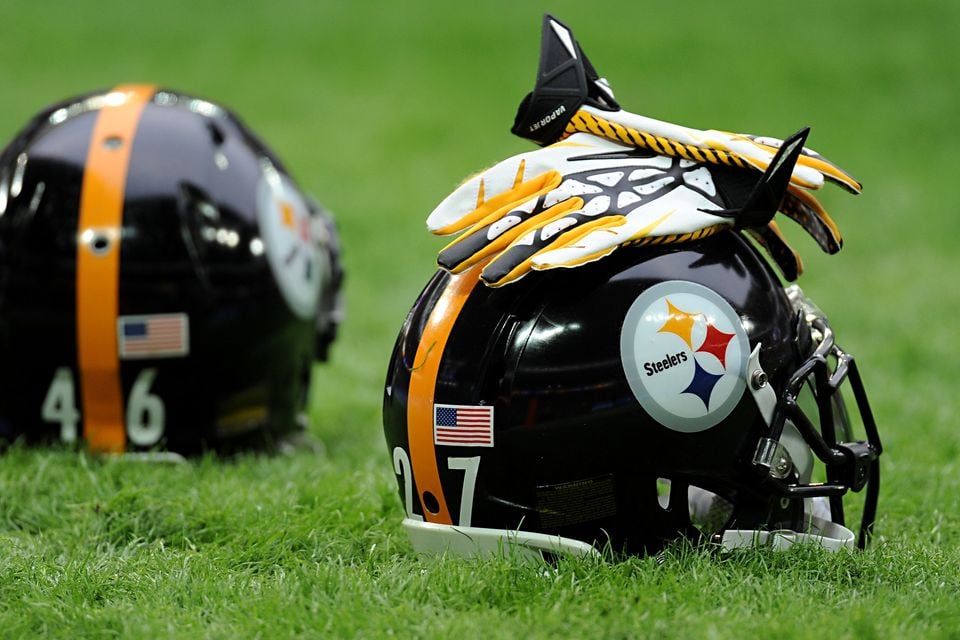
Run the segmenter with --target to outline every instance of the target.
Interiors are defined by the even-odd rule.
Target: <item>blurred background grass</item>
[[[340,3],[299,0],[272,3],[171,0],[152,4],[105,0],[96,3],[0,1],[0,139],[7,140],[43,105],[70,95],[129,81],[153,82],[212,98],[233,108],[277,151],[302,185],[336,213],[346,249],[348,317],[330,365],[320,368],[314,384],[314,431],[328,445],[326,459],[286,461],[253,458],[222,467],[205,463],[180,471],[98,463],[67,453],[16,452],[0,461],[0,536],[23,553],[0,553],[0,610],[21,621],[20,632],[37,632],[38,611],[54,611],[64,629],[84,621],[91,633],[115,619],[85,610],[91,597],[79,587],[113,575],[138,585],[143,573],[176,574],[153,543],[209,568],[209,580],[284,564],[269,552],[233,565],[234,549],[271,549],[277,535],[323,541],[287,561],[310,557],[354,567],[374,543],[381,549],[368,573],[401,584],[373,609],[394,610],[402,600],[404,575],[423,575],[423,565],[393,557],[410,551],[399,531],[400,510],[379,426],[382,382],[393,341],[410,305],[434,268],[435,253],[444,242],[425,233],[424,217],[465,175],[531,146],[509,134],[516,105],[534,83],[541,14],[549,10],[572,27],[584,48],[630,110],[691,126],[781,136],[811,125],[810,145],[863,180],[865,193],[855,198],[831,187],[821,197],[845,234],[845,250],[826,257],[789,222],[782,224],[808,266],[800,284],[829,314],[845,348],[859,357],[886,445],[878,550],[858,561],[881,577],[861,600],[856,582],[839,587],[840,597],[888,620],[902,614],[902,628],[945,631],[944,620],[958,620],[941,585],[957,585],[960,498],[957,384],[960,380],[958,216],[955,191],[960,143],[960,3],[933,1],[688,2],[391,2]],[[213,610],[194,630],[253,633],[260,627],[219,627],[249,594],[239,586],[183,603],[187,611]],[[131,632],[121,614],[143,600],[161,616],[177,598],[160,590],[153,600],[142,594],[92,597],[106,611],[115,606],[117,630]],[[868,613],[849,625],[839,613],[824,620],[851,636],[878,630]],[[48,564],[54,576],[60,568],[71,597],[40,588],[35,573]],[[115,564],[116,553],[142,542],[155,565]],[[336,573],[311,586],[328,594],[362,584]],[[476,566],[426,567],[443,582],[477,574]],[[436,618],[463,605],[446,591],[427,598]],[[911,587],[928,609],[949,616],[910,617]],[[690,623],[713,616],[690,601],[681,619]],[[76,576],[55,561],[88,553]],[[815,577],[799,602],[817,603],[823,592]],[[788,628],[803,629],[802,607],[787,610]],[[720,581],[724,567],[682,565]],[[54,468],[64,488],[39,490]],[[107,523],[90,514],[106,505],[118,515]],[[917,567],[923,577],[896,573],[896,567]],[[773,613],[753,611],[761,628]],[[315,632],[335,614],[320,612]],[[477,614],[477,630],[493,615]],[[140,632],[163,633],[160,622]],[[253,504],[270,514],[252,518]],[[496,565],[485,577],[498,585]],[[524,618],[536,632],[536,613]],[[350,636],[363,626],[338,628]]]

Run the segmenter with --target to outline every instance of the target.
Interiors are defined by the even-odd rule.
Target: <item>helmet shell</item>
[[[455,276],[440,270],[418,298],[401,331],[389,365],[383,415],[387,447],[410,457],[409,469],[396,463],[400,493],[412,515],[433,522],[545,533],[633,551],[651,551],[679,535],[692,534],[686,488],[693,485],[720,495],[738,506],[733,518],[745,529],[763,523],[798,529],[803,510],[799,500],[776,501],[758,485],[756,471],[748,464],[767,425],[750,393],[742,385],[727,414],[710,427],[687,432],[650,415],[638,398],[625,371],[622,339],[631,308],[644,293],[665,282],[681,289],[689,282],[714,292],[733,310],[752,351],[758,344],[760,363],[778,392],[800,360],[798,341],[809,342],[799,329],[797,316],[772,270],[743,237],[733,232],[721,232],[710,238],[683,246],[655,248],[624,248],[602,260],[575,269],[541,272],[499,289],[470,285],[466,279],[477,280],[476,270]],[[410,406],[422,402],[459,407],[493,407],[492,446],[442,444],[422,445],[424,432],[437,428]],[[473,499],[463,500],[464,459],[478,458]],[[437,358],[435,378],[424,384],[416,378]],[[651,345],[647,359],[653,364],[671,356]],[[658,481],[670,480],[669,498],[658,492]],[[412,472],[412,493],[407,498],[404,473]],[[449,326],[445,340],[436,340],[440,324]],[[458,512],[470,503],[469,523]],[[434,468],[440,482],[429,481]]]

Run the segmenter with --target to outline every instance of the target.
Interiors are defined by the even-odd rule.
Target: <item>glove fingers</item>
[[[712,132],[720,136],[727,135],[728,139],[714,142],[722,149],[731,151],[743,157],[755,167],[766,172],[778,148],[761,144],[747,136],[724,132]],[[809,189],[818,189],[823,186],[824,176],[818,169],[807,165],[799,160],[793,169],[790,182],[793,185]]]
[[[560,185],[564,174],[570,171],[571,155],[623,151],[622,145],[596,139],[592,136],[571,137],[566,142],[509,158],[467,180],[437,206],[427,219],[427,227],[433,234],[444,235],[458,232],[476,224],[498,211],[511,211],[530,199],[534,199]],[[578,165],[592,166],[590,162],[577,162]],[[527,180],[528,175],[536,176]]]
[[[446,246],[438,255],[438,265],[454,273],[458,273],[472,266],[481,260],[503,250],[519,237],[531,229],[554,218],[562,216],[568,211],[580,209],[584,204],[581,198],[575,197],[535,214],[536,198],[529,200],[526,209],[516,209],[504,215],[492,215]]]
[[[818,171],[828,180],[852,193],[857,194],[862,191],[862,184],[850,174],[815,151],[804,146],[797,164],[809,167]],[[747,136],[757,144],[776,150],[781,146],[783,141],[776,138],[756,136]]]
[[[489,171],[469,180],[447,197],[429,216],[427,222],[428,230],[437,235],[447,235],[458,232],[480,223],[492,216],[499,216],[519,207],[528,200],[535,199],[557,187],[562,182],[562,176],[556,171],[547,171],[527,180],[522,180],[526,162],[521,161],[515,175],[514,181],[505,187],[502,183],[490,179]]]
[[[805,149],[798,161],[798,165],[802,165],[813,169],[820,172],[826,179],[852,193],[859,194],[862,190],[862,184],[855,178],[843,169],[816,153]]]
[[[559,199],[564,203],[576,201],[579,205],[572,208],[560,209],[555,205],[545,213],[536,216],[536,224],[529,226],[522,235],[518,235],[493,261],[484,268],[481,278],[492,286],[500,286],[524,276],[531,268],[531,262],[540,252],[564,245],[600,226],[618,225],[623,216],[610,213],[614,204],[611,197],[595,186],[574,181],[564,184],[570,188],[562,186],[545,196],[543,206]]]
[[[617,246],[644,241],[652,237],[668,237],[674,242],[693,240],[704,235],[702,230],[729,225],[729,220],[713,215],[716,205],[709,200],[689,190],[675,189],[670,192],[625,214],[625,219],[622,224],[598,229],[581,229],[579,234],[566,236],[562,242],[553,243],[551,250],[543,252],[533,258],[533,268],[541,270],[559,267],[571,267],[597,260],[611,253]]]
[[[811,235],[823,251],[829,254],[837,253],[842,248],[842,240],[839,230],[833,220],[814,197],[805,191],[791,187],[785,197],[780,208],[782,212],[796,222]]]
[[[527,274],[532,269],[538,269],[535,262],[541,253],[552,253],[555,245],[563,246],[590,233],[614,228],[624,223],[625,219],[622,215],[605,216],[600,218],[580,211],[572,211],[555,217],[547,223],[529,232],[517,240],[492,262],[486,266],[481,274],[481,278],[490,286],[499,287],[514,281]]]
[[[532,267],[537,270],[545,270],[561,267],[574,267],[601,259],[613,252],[616,248],[648,237],[656,231],[660,235],[658,228],[676,213],[675,209],[665,210],[651,210],[650,213],[658,216],[640,227],[637,217],[627,217],[619,216],[607,225],[581,229],[577,234],[571,234],[555,247],[534,257]],[[651,216],[644,216],[648,221]]]
[[[802,261],[799,255],[789,246],[775,222],[771,221],[766,227],[752,228],[746,230],[765,250],[779,267],[786,281],[795,281],[803,271]]]
[[[581,230],[578,234],[570,236],[562,245],[539,254],[532,261],[532,268],[536,270],[547,270],[562,267],[571,268],[601,259],[629,240],[630,234],[623,229],[627,222],[627,217],[615,216],[607,219],[607,224],[592,226]]]

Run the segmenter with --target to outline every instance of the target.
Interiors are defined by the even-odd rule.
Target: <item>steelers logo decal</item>
[[[316,312],[323,275],[320,250],[313,238],[312,221],[307,205],[299,191],[288,178],[271,167],[266,169],[257,188],[257,210],[262,246],[283,297],[294,314],[303,318],[312,317]]]
[[[676,431],[691,433],[709,429],[728,416],[739,401],[745,389],[746,368],[749,355],[749,341],[738,316],[729,303],[711,289],[691,282],[668,281],[650,287],[636,299],[627,312],[621,334],[621,361],[631,389],[643,408],[662,425]]]

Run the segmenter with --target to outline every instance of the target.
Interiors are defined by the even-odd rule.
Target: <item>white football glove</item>
[[[711,229],[729,225],[731,220],[713,215],[709,211],[726,209],[707,166],[685,160],[656,155],[587,134],[576,134],[559,143],[513,157],[468,180],[442,202],[427,219],[428,230],[436,234],[452,234],[470,227],[468,231],[441,251],[438,260],[441,266],[457,273],[495,254],[496,258],[484,268],[481,278],[495,287],[512,281],[534,269],[574,266],[599,259],[627,242],[658,236],[706,235]]]
[[[834,252],[841,246],[836,227],[813,198],[787,184],[795,176],[806,130],[792,137],[785,148],[770,156],[766,172],[696,162],[680,157],[670,157],[579,132],[558,143],[508,159],[466,181],[433,210],[426,223],[431,232],[443,235],[467,231],[440,252],[437,263],[456,274],[492,256],[480,276],[490,287],[507,284],[534,270],[576,266],[600,259],[622,245],[653,242],[674,243],[698,239],[729,226],[750,229],[780,265],[787,279],[795,279],[801,268],[799,259],[783,240],[771,219],[778,206],[808,230],[827,251]]]
[[[491,287],[507,284],[534,270],[576,266],[605,257],[621,245],[683,242],[699,239],[727,226],[748,231],[770,254],[790,281],[803,270],[799,257],[786,243],[772,217],[778,210],[800,224],[828,254],[839,250],[842,242],[836,225],[807,189],[819,189],[827,179],[855,193],[862,187],[854,178],[802,144],[809,130],[803,130],[785,140],[684,127],[624,111],[617,104],[608,83],[598,76],[567,27],[546,15],[537,87],[521,104],[513,132],[550,146],[510,158],[467,180],[431,212],[426,225],[434,234],[464,233],[440,252],[437,263],[455,274],[488,259],[480,277]]]

